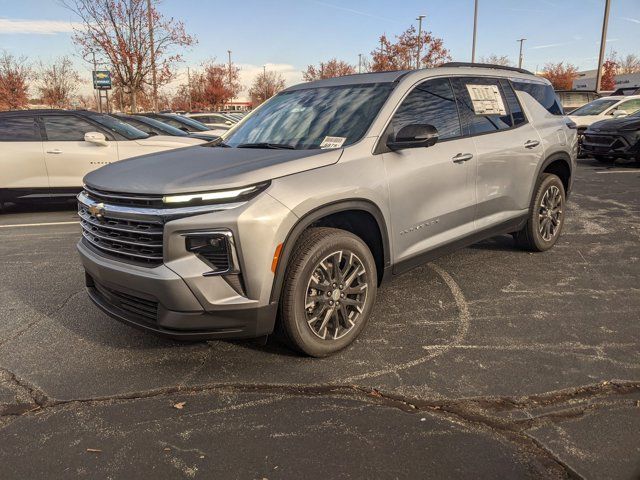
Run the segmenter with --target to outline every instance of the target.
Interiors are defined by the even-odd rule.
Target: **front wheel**
[[[358,237],[344,230],[323,227],[306,230],[297,242],[288,266],[279,309],[279,322],[290,344],[299,351],[314,357],[323,357],[336,352],[352,343],[364,328],[370,315],[377,294],[377,273],[374,259],[367,245]]]
[[[532,200],[528,219],[523,229],[514,234],[515,242],[522,248],[532,251],[544,251],[550,249],[557,241],[564,224],[566,196],[564,186],[559,177],[553,174],[543,173]]]

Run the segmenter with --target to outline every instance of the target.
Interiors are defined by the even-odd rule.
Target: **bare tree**
[[[28,81],[31,74],[30,68],[25,57],[16,57],[4,50],[0,56],[0,109],[6,109],[11,110],[25,108],[28,104]]]
[[[344,61],[334,58],[326,62],[321,62],[318,66],[310,65],[307,68],[303,73],[303,79],[306,81],[311,81],[348,75],[356,73],[356,68]]]
[[[483,63],[504,66],[515,66],[508,56],[504,55],[500,56],[493,54],[486,57],[481,57],[480,63]]]
[[[249,90],[249,94],[251,98],[254,108],[281,91],[285,86],[285,78],[280,74],[273,71],[260,73],[254,80]]]
[[[88,59],[94,53],[98,56],[98,60],[109,64],[113,77],[129,96],[132,111],[137,111],[137,95],[146,86],[150,86],[154,62],[155,63],[158,85],[164,85],[172,79],[175,72],[175,66],[182,58],[179,51],[196,43],[195,38],[186,33],[182,22],[163,17],[154,6],[148,12],[146,0],[61,0],[63,5],[79,16],[83,26],[75,30],[74,42],[81,47],[84,57]],[[150,25],[153,30],[153,60],[151,53]]]
[[[380,47],[371,52],[372,60],[371,70],[376,72],[383,71],[410,69],[415,68],[416,60],[416,54],[418,47],[421,52],[420,67],[432,67],[437,66],[451,59],[449,52],[444,46],[443,40],[433,36],[432,32],[422,31],[420,37],[416,31],[415,27],[411,26],[400,35],[396,37],[396,42],[392,42],[384,34],[379,38]]]
[[[68,108],[71,103],[73,95],[77,89],[80,79],[78,72],[73,67],[71,60],[68,57],[64,56],[55,60],[50,64],[39,63],[38,74],[38,89],[43,103],[51,107],[60,108]]]
[[[635,54],[629,54],[624,57],[614,59],[617,64],[617,74],[627,74],[640,73],[640,58]]]

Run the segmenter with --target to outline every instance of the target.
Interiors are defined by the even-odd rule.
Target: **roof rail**
[[[443,67],[466,67],[485,68],[498,69],[518,72],[521,73],[533,75],[533,73],[527,70],[515,67],[505,66],[494,64],[481,63],[459,62],[448,62],[439,66]]]

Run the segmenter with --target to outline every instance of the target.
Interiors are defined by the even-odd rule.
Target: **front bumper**
[[[585,156],[596,155],[614,158],[628,158],[632,159],[639,158],[640,154],[640,141],[634,141],[635,139],[620,134],[598,133],[593,133],[588,131],[584,134],[581,146],[581,153]]]
[[[114,261],[102,256],[81,240],[77,246],[86,274],[86,286],[90,298],[99,308],[113,318],[134,327],[174,339],[192,341],[229,338],[253,338],[267,335],[273,331],[278,304],[270,304],[259,306],[255,304],[245,305],[240,308],[235,304],[226,308],[219,308],[213,311],[206,311],[182,278],[164,265],[151,269]]]

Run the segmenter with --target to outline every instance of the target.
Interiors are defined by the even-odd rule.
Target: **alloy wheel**
[[[324,340],[336,340],[345,336],[358,324],[367,300],[368,280],[368,274],[361,259],[354,253],[346,249],[334,252],[324,258],[316,265],[311,274],[305,294],[305,312],[307,324],[314,335]]]
[[[541,200],[539,207],[539,233],[546,242],[550,241],[558,234],[561,223],[563,211],[563,199],[559,188],[555,185],[551,185],[545,192]]]

